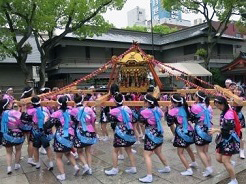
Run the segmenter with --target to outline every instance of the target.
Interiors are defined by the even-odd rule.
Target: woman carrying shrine
[[[212,126],[212,121],[211,123],[212,115],[213,111],[210,105],[210,100],[208,96],[203,92],[201,91],[197,91],[194,96],[195,101],[196,103],[195,104],[191,106],[190,113],[190,121],[195,124],[194,131],[194,139],[197,150],[197,152],[202,162],[205,167],[205,171],[203,172],[203,176],[207,177],[213,173],[213,170],[211,166],[211,158],[208,152],[209,145],[212,141],[212,136],[208,134],[208,130],[213,127]]]
[[[33,160],[33,143],[30,138],[32,127],[32,118],[26,113],[28,109],[32,109],[33,107],[34,106],[30,103],[23,105],[21,109],[22,113],[21,117],[21,121],[22,123],[20,128],[24,134],[25,138],[26,137],[28,144],[27,150],[28,156],[28,158],[27,163],[31,165],[35,166],[35,164]],[[33,88],[29,87],[25,87],[23,90],[23,92],[20,98],[23,99],[30,98],[34,93]]]
[[[60,96],[57,101],[60,107],[61,108],[53,113],[52,114],[49,123],[46,123],[46,129],[51,129],[54,125],[56,128],[56,130],[54,138],[54,150],[56,153],[56,161],[58,169],[60,173],[57,177],[58,180],[62,181],[66,179],[66,177],[64,169],[64,165],[62,159],[63,155],[65,155],[73,166],[74,168],[74,175],[78,174],[80,170],[76,162],[74,157],[71,153],[74,143],[74,139],[75,135],[74,130],[74,123],[71,118],[71,111],[68,107],[67,104],[68,100],[67,96]]]
[[[80,161],[84,164],[83,169],[83,174],[85,173],[92,174],[92,169],[91,167],[92,163],[91,146],[96,143],[97,143],[97,137],[95,124],[96,118],[96,116],[94,112],[90,107],[84,106],[83,105],[84,98],[80,95],[76,94],[74,98],[74,102],[76,103],[76,107],[71,110],[71,116],[72,120],[75,124],[75,130],[74,147],[77,148],[78,158],[79,156]],[[85,148],[85,157],[83,154],[83,148]]]
[[[20,163],[21,151],[22,145],[25,139],[23,133],[20,128],[21,122],[20,120],[21,114],[19,111],[15,110],[11,110],[11,104],[9,99],[2,99],[0,102],[0,114],[1,124],[2,144],[6,149],[7,172],[7,174],[11,174],[12,172],[12,164],[13,148],[15,148],[15,164],[14,169],[17,170],[21,168]]]
[[[32,120],[32,127],[30,139],[33,144],[33,150],[36,169],[40,169],[41,165],[39,157],[39,150],[42,146],[45,149],[49,160],[48,169],[49,170],[53,170],[54,165],[53,162],[53,156],[52,151],[50,147],[50,142],[53,138],[53,134],[51,129],[46,129],[45,127],[45,123],[47,123],[50,117],[50,111],[45,107],[41,106],[41,99],[37,96],[35,96],[31,98],[31,102],[33,106],[33,108],[31,108],[27,109],[24,116],[26,116],[24,117],[30,116],[27,118]]]
[[[166,119],[169,124],[171,124],[175,123],[176,125],[175,132],[175,136],[173,144],[174,147],[177,147],[177,152],[180,159],[186,169],[185,171],[181,172],[181,175],[187,176],[189,175],[193,175],[193,171],[191,167],[197,167],[197,163],[196,163],[194,154],[190,147],[190,145],[194,143],[194,132],[193,128],[189,123],[188,121],[190,117],[190,114],[186,100],[178,94],[174,94],[171,98],[171,108],[168,112],[166,116]],[[191,158],[192,162],[190,165],[184,155],[184,150],[186,150]]]
[[[233,165],[235,164],[231,159],[232,155],[237,154],[239,153],[240,149],[240,138],[241,130],[240,132],[241,126],[237,114],[229,105],[227,101],[224,97],[220,96],[219,96],[215,98],[214,103],[217,108],[222,111],[220,118],[220,127],[219,129],[213,128],[209,130],[209,134],[219,133],[217,136],[215,141],[217,145],[216,146],[216,159],[220,164],[222,162],[230,176],[231,180],[228,184],[238,184],[238,182],[236,178],[234,167]]]
[[[158,102],[156,98],[149,94],[148,94],[144,96],[144,100],[146,108],[141,111],[140,114],[140,121],[144,123],[145,124],[145,128],[144,149],[144,157],[147,169],[147,176],[140,178],[139,179],[140,182],[149,183],[153,182],[152,169],[152,164],[151,155],[156,154],[161,161],[164,166],[164,168],[158,170],[158,172],[163,173],[169,173],[171,170],[170,165],[169,167],[165,156],[161,153],[163,141],[163,129],[161,120],[164,116],[163,112],[160,108]]]
[[[136,142],[136,138],[134,134],[132,122],[132,112],[130,108],[126,106],[123,105],[123,95],[118,92],[118,91],[111,92],[111,94],[114,94],[114,100],[117,106],[117,107],[114,108],[110,110],[109,115],[110,113],[110,120],[114,122],[115,124],[113,151],[112,153],[113,155],[113,168],[110,170],[105,170],[105,174],[108,175],[114,175],[118,174],[119,171],[118,166],[118,157],[120,148],[124,148],[128,155],[130,159],[131,164],[131,168],[125,170],[126,174],[127,173],[135,174],[137,172],[136,167],[136,162],[134,156],[132,152],[132,145]],[[112,90],[112,85],[111,88]]]
[[[243,129],[244,131],[245,127],[245,118],[242,112],[242,110],[243,106],[232,106],[233,110],[235,110],[238,116],[239,120],[241,124],[241,128],[240,143],[240,157],[241,159],[245,159],[244,148]],[[237,85],[234,91],[234,94],[238,96],[239,97],[241,98],[239,99],[245,100],[244,97],[244,89],[240,86]]]

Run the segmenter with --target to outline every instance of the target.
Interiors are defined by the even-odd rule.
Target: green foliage
[[[137,31],[144,32],[148,32],[148,29],[146,28],[148,27],[135,25],[131,27],[129,26],[128,26],[124,29],[128,30]]]
[[[177,31],[177,28],[170,28],[169,26],[165,25],[156,25],[154,26],[153,27],[153,32],[155,33],[166,34],[171,33]]]
[[[219,68],[211,68],[210,71],[211,72],[213,77],[212,76],[213,84],[216,84],[222,86],[224,85],[225,78],[222,74]]]
[[[170,28],[169,26],[163,25],[156,25],[154,26],[153,27],[153,31],[154,33],[165,34],[171,33],[177,31],[177,28]],[[151,30],[144,26],[141,26],[135,25],[131,27],[129,26],[128,26],[124,29],[129,30],[144,32],[150,32]]]
[[[201,48],[197,50],[195,54],[196,55],[201,57],[204,58],[207,56],[207,50],[203,49],[205,48]]]
[[[245,34],[246,32],[246,18],[241,18],[236,24],[237,27],[240,32]]]

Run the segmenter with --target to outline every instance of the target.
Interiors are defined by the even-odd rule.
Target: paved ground
[[[112,147],[112,139],[108,142],[100,142],[93,147],[93,176],[80,176],[74,177],[72,174],[72,166],[65,164],[65,168],[67,175],[67,180],[61,183],[69,183],[73,184],[82,183],[88,183],[99,184],[103,183],[108,184],[116,184],[127,183],[132,184],[139,183],[137,178],[144,176],[146,172],[144,161],[142,154],[143,148],[143,144],[136,146],[137,153],[136,156],[138,173],[134,175],[130,175],[123,172],[126,167],[129,166],[129,159],[127,158],[123,161],[119,162],[120,173],[116,176],[111,177],[104,175],[104,169],[109,169],[112,165],[111,153]],[[162,165],[156,156],[153,156],[153,169],[154,183],[159,184],[179,183],[186,184],[197,184],[195,183],[205,184],[218,183],[229,176],[222,165],[217,163],[215,159],[215,143],[211,144],[209,152],[211,154],[214,168],[215,171],[212,177],[206,178],[202,176],[203,167],[199,159],[197,159],[199,166],[194,172],[194,176],[181,176],[180,173],[184,168],[179,159],[176,153],[176,149],[172,146],[171,142],[172,136],[167,126],[164,126],[165,130],[165,142],[163,148],[163,152],[166,156],[172,169],[171,173],[167,174],[159,174],[156,170],[162,166]],[[26,145],[23,146],[23,159],[21,163],[22,168],[18,171],[9,176],[6,173],[5,148],[0,149],[0,184],[55,184],[59,183],[55,177],[58,172],[56,167],[51,173],[47,169],[47,160],[46,156],[41,156],[42,160],[42,169],[37,170],[26,163],[27,159],[26,148]],[[239,172],[246,169],[246,160],[240,160],[236,154],[233,159],[237,162],[236,171]],[[244,179],[246,175],[245,171],[239,174],[239,183],[245,183],[242,177],[242,175]],[[214,123],[218,125],[218,111],[215,111]],[[228,183],[225,181],[221,182],[221,184]]]

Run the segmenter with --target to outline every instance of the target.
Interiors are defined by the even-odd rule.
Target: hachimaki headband
[[[152,104],[154,104],[154,101],[151,100],[147,98],[147,95],[145,95],[144,98],[146,101]]]
[[[195,94],[200,98],[203,100],[204,103],[207,97],[204,97],[200,95],[199,94],[198,90]]]
[[[183,98],[182,98],[179,100],[175,99],[172,95],[171,98],[174,102],[175,102],[183,104],[184,102]]]
[[[37,102],[32,102],[33,105],[40,105],[41,101],[41,99]]]
[[[123,105],[123,98],[122,101],[118,102],[114,97],[114,100],[116,103],[121,105],[122,103]],[[115,92],[114,96],[117,96],[115,95],[119,94],[119,92]]]
[[[81,96],[81,101],[75,104],[78,105],[76,106],[82,105],[82,104],[84,100],[84,96]]]
[[[3,109],[5,109],[5,107],[9,104],[9,100],[8,98],[6,102],[3,106]]]
[[[27,93],[31,92],[33,89],[34,88],[30,88],[30,89],[23,92],[21,96],[21,98]]]
[[[68,98],[65,96],[61,96],[61,97],[57,99],[57,103],[60,105],[61,105],[63,104],[59,102],[59,99],[63,97],[66,97],[66,102],[68,102]]]

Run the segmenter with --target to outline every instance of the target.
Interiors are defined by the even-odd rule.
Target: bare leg
[[[39,148],[37,148],[33,147],[33,152],[35,163],[38,163],[39,161]]]
[[[193,163],[194,161],[195,163],[195,156],[192,150],[191,149],[189,145],[186,149],[186,150],[188,153]]]
[[[127,153],[131,162],[131,166],[134,167],[136,167],[136,163],[135,158],[133,154],[131,149],[132,149],[130,145],[129,147],[125,147],[125,150]]]
[[[138,123],[137,122],[133,124],[133,127],[134,133],[137,139],[138,142],[139,140],[139,133],[137,129]]]
[[[15,146],[16,153],[15,156],[15,163],[19,164],[21,156],[21,154],[22,144]]]
[[[47,153],[48,158],[50,162],[53,161],[53,153],[50,147],[50,146],[46,148],[45,149]]]
[[[87,164],[86,160],[83,154],[83,148],[78,148],[77,151],[80,161],[84,164],[83,165]]]
[[[147,151],[145,149],[143,155],[144,153],[144,157],[147,169],[147,173],[148,175],[152,175],[152,162],[151,157],[153,153],[152,151]]]
[[[70,152],[66,152],[65,155],[72,165],[75,166],[76,164],[75,158],[74,157]]]
[[[119,156],[120,155],[123,155],[123,151],[121,147],[120,147],[118,151]]]
[[[157,147],[154,151],[154,152],[158,157],[160,159],[164,166],[168,166],[167,160],[166,159],[163,153],[161,152],[162,146]]]
[[[204,151],[204,146],[196,146],[198,154],[205,168],[209,167],[208,159],[206,153]]]
[[[114,147],[113,150],[112,155],[113,153],[112,157],[113,161],[113,167],[116,168],[118,167],[118,156],[119,148]]]
[[[91,169],[92,161],[91,150],[91,146],[87,146],[86,148],[85,146],[86,159],[89,166]]]
[[[104,136],[108,136],[107,125],[107,123],[101,123],[102,135]]]
[[[173,135],[175,135],[175,124],[172,124],[170,127],[170,129]]]
[[[10,147],[6,147],[6,154],[7,152],[6,157],[7,165],[10,166],[12,165],[12,161],[13,147],[12,146]]]
[[[189,165],[187,160],[186,159],[184,155],[184,148],[177,148],[177,152],[179,157],[181,161],[187,170],[188,168],[189,170]]]
[[[218,153],[216,153],[216,160],[220,163],[222,163],[222,155]]]
[[[26,137],[28,142],[27,153],[28,151],[28,158],[32,158],[33,156],[33,144],[30,140],[30,133],[28,133],[30,132],[26,133]]]
[[[209,153],[208,154],[209,144],[208,144],[204,146],[204,153],[206,154],[208,162],[208,166],[212,167],[210,166],[212,166],[211,160],[211,157]]]
[[[235,179],[236,178],[234,169],[232,165],[230,160],[231,158],[231,156],[228,156],[222,155],[222,161],[226,169],[229,174],[231,179]]]
[[[63,153],[58,153],[57,151],[56,156],[56,161],[58,169],[61,174],[65,174],[64,169],[64,167],[62,159]]]

